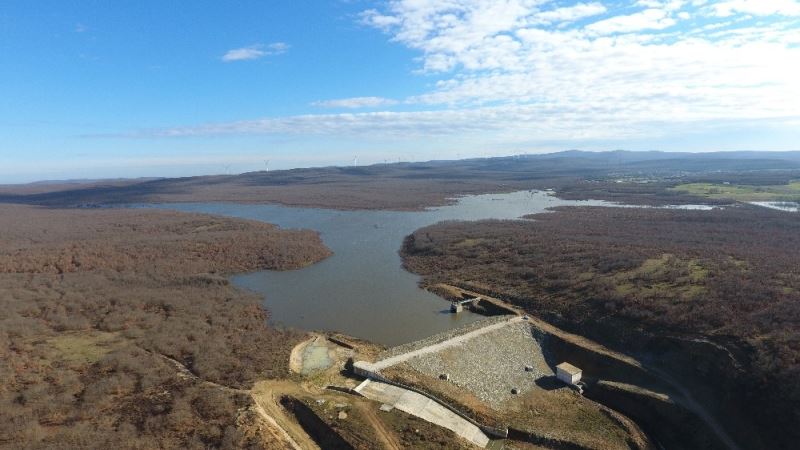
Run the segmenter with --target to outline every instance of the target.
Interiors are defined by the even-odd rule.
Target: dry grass
[[[111,333],[99,331],[87,331],[83,332],[72,332],[62,333],[45,341],[50,351],[45,351],[46,359],[57,362],[62,361],[73,367],[82,367],[98,362],[106,355],[124,345],[125,341],[118,333]]]
[[[588,448],[599,449],[629,449],[627,442],[630,437],[628,431],[604,412],[600,406],[586,399],[569,388],[562,388],[551,390],[537,388],[530,391],[517,400],[509,403],[504,418],[512,428],[538,435],[574,443]]]
[[[399,365],[386,370],[383,375],[405,384],[414,386],[430,393],[442,400],[446,401],[482,424],[501,428],[509,427],[538,436],[598,449],[630,449],[627,443],[631,436],[628,429],[617,421],[612,419],[604,412],[602,407],[564,387],[552,390],[535,387],[519,397],[505,402],[500,410],[495,410],[467,391],[449,382],[425,375],[403,365]]]

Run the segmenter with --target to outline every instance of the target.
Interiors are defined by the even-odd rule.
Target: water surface
[[[264,306],[271,312],[271,321],[307,330],[332,330],[391,346],[418,340],[454,327],[478,320],[482,317],[466,311],[457,315],[449,313],[449,304],[438,297],[418,287],[419,277],[404,270],[398,252],[405,237],[417,229],[444,220],[514,219],[526,214],[541,212],[550,207],[573,205],[609,205],[599,201],[565,201],[542,192],[522,192],[461,197],[457,204],[416,212],[378,211],[344,211],[315,208],[297,208],[274,205],[251,205],[220,203],[168,204],[159,207],[192,212],[199,212],[264,221],[286,228],[305,228],[319,231],[324,242],[334,253],[332,257],[306,268],[290,271],[264,271],[233,276],[233,284],[264,295]]]
[[[780,201],[768,201],[764,202],[750,202],[751,204],[763,207],[789,212],[800,212],[800,202]]]

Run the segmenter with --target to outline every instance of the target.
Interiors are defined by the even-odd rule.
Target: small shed
[[[556,366],[557,371],[556,375],[558,379],[568,384],[575,385],[581,378],[582,374],[582,370],[576,367],[571,364],[566,362],[562,362],[562,363]]]

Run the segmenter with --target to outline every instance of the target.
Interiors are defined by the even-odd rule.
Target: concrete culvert
[[[512,388],[511,391],[511,393],[516,395],[517,393],[518,395],[519,391],[517,388]]]

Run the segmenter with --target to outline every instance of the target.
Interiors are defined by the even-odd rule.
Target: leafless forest
[[[677,157],[620,152],[592,155],[578,151],[554,155],[249,173],[241,175],[16,186],[0,186],[0,377],[0,446],[16,448],[112,447],[245,447],[258,442],[237,411],[252,401],[242,392],[258,379],[288,377],[288,354],[304,333],[271,327],[257,297],[230,287],[224,275],[261,269],[292,269],[309,265],[330,255],[315,232],[281,230],[264,223],[155,210],[94,208],[99,205],[183,201],[232,201],[352,209],[416,209],[448,203],[457,195],[553,188],[561,198],[610,200],[632,204],[657,205],[702,203],[730,205],[732,201],[697,197],[670,189],[679,183],[736,181],[756,186],[781,184],[800,178],[800,156],[768,153]],[[498,221],[441,224],[419,230],[407,239],[402,250],[406,266],[432,285],[442,281],[506,299],[560,326],[659,365],[693,389],[693,394],[725,421],[725,426],[751,448],[789,448],[799,438],[800,370],[800,224],[794,215],[742,205],[713,211],[612,208],[570,208],[535,216],[533,221]]]
[[[617,152],[595,153],[570,151],[553,154],[466,160],[384,164],[360,167],[329,167],[224,175],[158,179],[94,181],[83,183],[50,183],[19,186],[0,186],[0,202],[46,205],[55,207],[163,202],[215,202],[276,203],[294,206],[346,209],[379,209],[414,210],[450,203],[455,196],[532,189],[556,188],[563,199],[599,199],[653,205],[699,203],[705,199],[663,189],[677,183],[678,178],[690,181],[718,181],[738,179],[760,183],[779,183],[800,177],[800,152],[744,152],[700,154],[643,152]],[[648,182],[618,183],[620,179]]]
[[[269,327],[259,299],[230,287],[222,274],[247,270],[301,268],[330,254],[313,231],[284,231],[263,223],[151,210],[58,210],[6,205],[0,207],[0,364],[0,404],[0,445],[20,448],[122,447],[126,448],[241,447],[252,443],[236,424],[237,410],[251,401],[235,389],[248,387],[256,379],[286,377],[288,356],[293,344],[303,338],[300,332]],[[177,363],[185,367],[198,378],[177,376]]]
[[[498,221],[442,223],[419,230],[407,238],[402,251],[407,268],[424,276],[425,283],[454,282],[501,297],[576,332],[642,355],[692,383],[698,393],[754,448],[784,448],[797,437],[796,423],[800,423],[800,386],[796,381],[800,373],[800,223],[795,215],[743,206],[711,211],[617,208],[569,208],[533,216],[534,221]],[[700,345],[706,339],[719,347]]]

